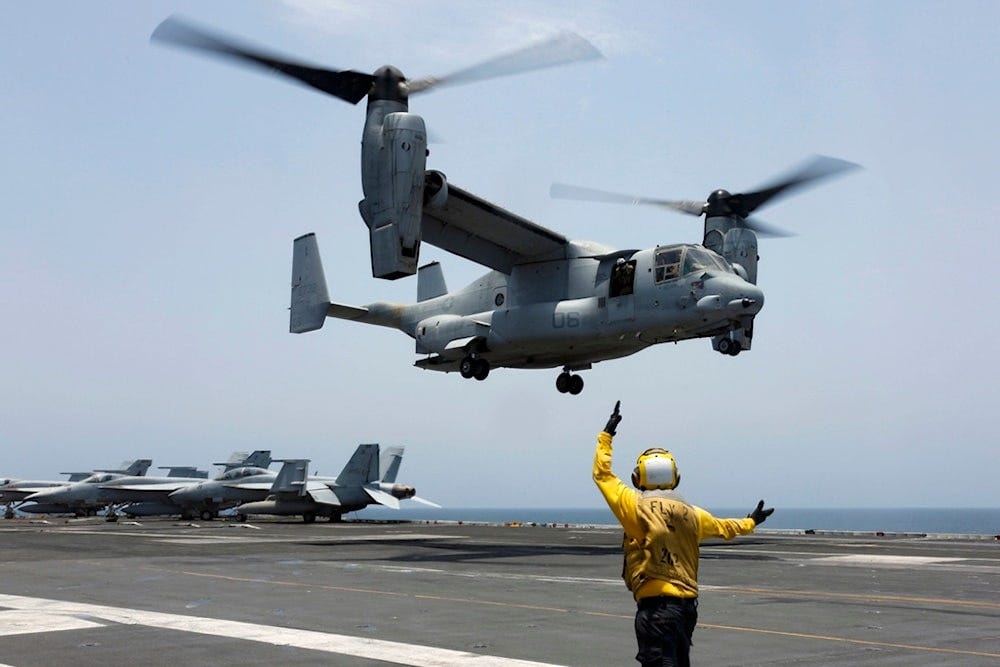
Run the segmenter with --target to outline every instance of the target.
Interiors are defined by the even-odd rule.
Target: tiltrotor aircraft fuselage
[[[463,377],[485,379],[492,368],[563,368],[556,382],[559,392],[580,393],[584,381],[572,372],[589,368],[596,362],[626,356],[657,343],[709,336],[716,351],[732,355],[751,348],[754,317],[763,306],[763,293],[757,286],[757,234],[770,230],[749,216],[759,207],[794,188],[854,166],[831,158],[820,158],[785,179],[757,191],[737,195],[718,189],[704,201],[651,200],[565,186],[553,196],[653,204],[705,218],[702,244],[660,246],[644,250],[619,250],[596,243],[572,240],[503,209],[450,183],[442,172],[427,169],[427,135],[422,117],[409,111],[409,96],[426,90],[599,57],[597,49],[577,35],[565,34],[441,78],[409,80],[392,65],[368,73],[315,67],[270,54],[171,18],[163,22],[152,35],[156,40],[260,66],[353,104],[368,98],[361,153],[362,199],[358,207],[370,234],[371,270],[376,278],[396,279],[419,272],[417,304],[374,303],[361,307],[330,303],[314,234],[295,239],[290,330],[297,333],[319,329],[328,316],[397,328],[415,339],[421,369],[460,372]],[[486,266],[491,271],[464,289],[448,293],[438,264],[418,268],[422,241]]]

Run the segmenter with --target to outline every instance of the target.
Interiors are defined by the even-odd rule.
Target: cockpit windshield
[[[660,247],[656,250],[654,262],[655,270],[654,279],[656,283],[662,283],[695,272],[711,270],[732,273],[732,269],[726,260],[700,246],[684,245]]]
[[[241,467],[226,471],[217,479],[224,480],[234,480],[267,472],[266,470],[255,467]]]
[[[85,483],[92,484],[106,483],[110,481],[116,477],[112,474],[106,473],[97,473],[99,474],[94,474],[82,481]]]

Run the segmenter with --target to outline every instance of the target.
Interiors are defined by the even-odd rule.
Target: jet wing
[[[162,483],[146,484],[124,485],[101,485],[100,488],[104,489],[134,491],[137,492],[170,492],[193,485],[192,481],[186,483]]]
[[[306,485],[306,491],[314,501],[320,504],[339,506],[341,504],[339,500],[332,490],[325,484],[321,482],[309,481]]]
[[[274,482],[245,482],[243,483],[237,482],[227,483],[222,485],[227,488],[251,490],[260,490],[264,491],[271,490]]]
[[[425,204],[422,219],[422,240],[435,246],[490,268],[509,274],[514,265],[539,257],[556,258],[564,255],[569,239],[495,205],[455,186],[448,182],[447,197],[443,206],[435,208]]]

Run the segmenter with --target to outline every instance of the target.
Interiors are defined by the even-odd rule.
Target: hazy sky
[[[320,473],[335,474],[359,441],[408,446],[399,480],[416,485],[421,495],[449,506],[601,506],[590,477],[594,440],[617,398],[625,415],[616,442],[616,470],[626,476],[638,451],[656,444],[676,453],[687,499],[706,506],[751,506],[760,496],[777,506],[997,506],[998,372],[1000,207],[995,192],[999,168],[997,2],[365,2],[289,0],[283,2],[3,3],[0,17],[0,474],[34,479],[151,456],[155,465],[208,464],[236,450],[271,448],[276,457],[309,457]],[[367,232],[358,214],[360,139],[365,111],[284,80],[148,43],[154,27],[173,12],[309,62],[366,71],[391,62],[412,78],[445,74],[566,28],[577,31],[601,48],[606,59],[415,96],[411,106],[438,138],[427,161],[456,184],[568,236],[630,249],[702,239],[699,220],[665,212],[549,199],[549,185],[560,181],[655,197],[702,199],[714,188],[753,189],[816,153],[852,160],[866,168],[768,207],[761,218],[799,233],[794,239],[762,240],[759,281],[768,300],[755,325],[754,349],[733,359],[711,351],[708,339],[662,346],[585,371],[586,389],[575,397],[555,392],[556,370],[496,370],[484,383],[415,369],[413,342],[401,332],[330,319],[319,333],[287,333],[292,238],[313,230],[318,236],[333,300],[349,303],[414,300],[416,279],[388,282],[371,279]],[[441,260],[450,287],[461,287],[483,270],[426,244],[420,261]]]

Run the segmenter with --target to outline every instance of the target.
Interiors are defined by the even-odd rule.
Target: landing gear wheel
[[[206,521],[210,521],[215,517],[214,513],[210,510],[206,509],[201,512],[200,515],[201,520]]]
[[[728,338],[721,338],[718,344],[718,351],[722,354],[726,355],[730,355],[733,353],[731,351],[734,346],[734,342]]]
[[[742,348],[739,344],[734,342],[731,346],[731,348],[728,353],[729,355],[734,357],[738,355],[742,350]]]
[[[304,523],[311,523],[315,522],[316,516],[314,512],[306,512],[302,515]]]
[[[563,372],[557,377],[556,384],[557,391],[561,393],[565,393],[569,392],[572,381],[572,376],[567,372]]]
[[[13,519],[15,515],[13,510],[9,507],[5,510],[4,517],[6,519]]]
[[[473,365],[473,377],[478,381],[484,380],[488,377],[490,370],[490,363],[484,359],[475,359]]]
[[[237,514],[236,516],[236,520],[241,523],[245,523],[248,519],[248,515],[244,514]]]
[[[578,395],[583,389],[584,385],[584,381],[582,377],[578,375],[571,375],[570,380],[569,389],[569,393],[573,395]]]
[[[459,368],[460,373],[463,378],[468,379],[472,378],[475,374],[476,360],[471,357],[467,356],[461,360]]]

